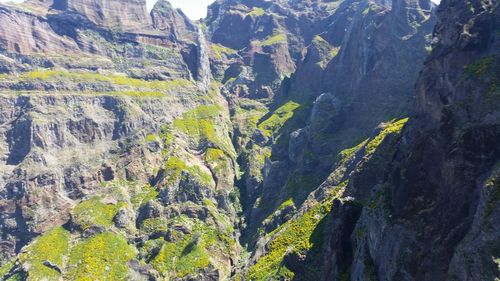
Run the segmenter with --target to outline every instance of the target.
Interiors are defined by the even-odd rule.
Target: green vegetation
[[[275,217],[276,213],[276,212],[281,211],[287,208],[295,205],[293,199],[294,198],[290,198],[281,203],[278,207],[272,214],[267,217],[264,221],[270,221]]]
[[[83,230],[88,229],[93,226],[104,227],[109,227],[113,225],[113,219],[120,207],[126,204],[122,202],[117,204],[106,204],[102,202],[100,197],[92,197],[91,199],[80,202],[72,211],[72,217],[73,223],[79,226]]]
[[[226,157],[223,151],[219,149],[209,148],[208,148],[205,154],[205,156],[204,158],[207,163],[210,163],[224,161],[226,160]]]
[[[185,171],[192,175],[197,177],[201,183],[209,185],[212,181],[212,176],[203,170],[197,165],[189,166],[182,160],[177,157],[171,157],[165,162],[165,167],[169,176],[168,177],[167,182],[172,183],[179,179],[182,172]]]
[[[0,266],[0,277],[2,277],[6,275],[14,266],[15,264],[15,260],[11,260],[13,261],[5,262]]]
[[[91,237],[77,244],[72,248],[69,259],[69,270],[67,276],[70,280],[122,280],[127,280],[127,273],[128,267],[126,263],[136,256],[134,247],[128,244],[124,237],[115,233],[105,232]]]
[[[91,91],[82,91],[78,92],[67,90],[58,90],[57,92],[60,94],[69,94],[73,95],[77,94],[86,95],[94,95],[117,96],[127,96],[137,98],[165,98],[169,96],[166,93],[150,91],[132,91],[128,90],[118,91],[110,91],[112,92],[106,91],[101,92]],[[50,91],[34,90],[18,90],[14,91],[7,91],[10,93],[20,95],[24,94],[26,95],[43,94],[50,93]]]
[[[281,264],[286,254],[291,252],[298,253],[302,253],[312,248],[315,243],[319,243],[318,238],[313,236],[314,231],[320,222],[330,211],[333,201],[334,196],[331,196],[322,202],[318,203],[309,210],[299,217],[282,225],[277,229],[271,232],[270,236],[276,235],[268,245],[268,250],[267,254],[260,258],[255,265],[251,267],[248,273],[249,280],[270,280],[293,279],[293,273]]]
[[[164,276],[175,277],[181,278],[189,274],[194,273],[199,270],[207,267],[210,263],[210,257],[217,253],[229,252],[231,246],[229,237],[219,230],[206,226],[202,221],[195,221],[190,223],[194,225],[191,234],[182,235],[181,232],[174,236],[178,237],[176,241],[172,242],[165,242],[156,256],[150,264]],[[189,222],[184,222],[184,225],[189,224]]]
[[[242,137],[246,137],[251,135],[257,127],[258,122],[264,115],[268,113],[267,107],[263,104],[256,101],[244,98],[240,98],[238,101],[238,105],[235,109],[235,113],[233,117],[233,123],[238,125],[239,130],[242,132]]]
[[[212,53],[215,59],[219,60],[223,59],[223,56],[226,56],[231,55],[237,53],[237,51],[228,47],[224,46],[220,44],[212,44],[211,47]]]
[[[212,181],[212,176],[204,170],[199,166],[197,165],[192,165],[194,166],[189,166],[187,169],[188,173],[197,177],[200,181],[202,183],[206,185],[209,185]]]
[[[141,222],[141,230],[144,234],[149,235],[160,232],[166,232],[168,229],[168,220],[163,217],[158,217],[156,218],[148,218]]]
[[[277,209],[279,211],[280,211],[288,207],[293,206],[294,206],[294,202],[292,198],[290,198],[288,199],[281,204]]]
[[[156,80],[150,81],[128,77],[129,76],[111,74],[109,75],[104,75],[99,73],[91,72],[76,71],[70,72],[65,70],[45,69],[41,69],[23,73],[17,78],[21,81],[29,82],[38,80],[42,81],[57,82],[67,82],[82,83],[86,82],[99,83],[108,83],[119,86],[136,89],[141,89],[145,91],[136,91],[128,90],[113,92],[108,92],[108,94],[135,96],[141,96],[158,97],[165,96],[158,91],[165,91],[179,88],[183,88],[191,86],[192,82],[183,79],[179,79],[168,81],[162,81]]]
[[[257,46],[270,46],[278,44],[286,43],[287,39],[286,35],[284,34],[283,34],[280,33],[276,34],[269,36],[262,41],[254,41]]]
[[[478,80],[488,90],[478,92],[485,96],[484,102],[486,110],[496,110],[496,106],[500,97],[500,57],[493,55],[479,59],[472,63],[464,67],[464,78],[473,78]]]
[[[330,61],[335,57],[336,57],[340,49],[339,47],[335,47],[331,46],[325,39],[318,35],[313,38],[312,43],[316,48],[319,52],[322,60],[318,63],[321,67],[325,67],[328,63]]]
[[[156,188],[150,185],[151,184],[147,184],[143,187],[142,187],[140,191],[131,198],[131,203],[136,207],[138,207],[146,203],[151,200],[153,200],[157,197],[159,193],[156,189]]]
[[[253,7],[252,10],[246,15],[253,17],[259,17],[264,15],[265,14],[265,10],[263,8],[257,7]]]
[[[159,253],[151,263],[154,268],[166,275],[167,272],[171,272],[178,277],[183,277],[190,273],[196,272],[197,270],[205,268],[209,265],[209,255],[205,249],[205,243],[201,237],[194,237],[191,235],[185,235],[184,239],[175,243],[167,242],[163,245]]]
[[[374,153],[378,146],[380,145],[387,135],[392,134],[399,134],[404,126],[408,120],[408,118],[404,118],[393,122],[385,126],[385,128],[373,139],[366,145],[366,154],[368,155]]]
[[[88,94],[101,94],[113,96],[127,96],[141,98],[160,98],[165,97],[165,94],[160,92],[146,91],[114,91],[112,92],[83,92],[81,93]]]
[[[479,77],[487,73],[491,68],[491,67],[495,61],[495,56],[488,56],[483,58],[479,59],[472,63],[465,66],[465,72],[468,76],[472,76]]]
[[[281,127],[283,127],[286,121],[293,117],[294,111],[300,107],[300,104],[292,101],[289,101],[274,111],[272,115],[258,125],[258,127],[265,135],[269,137],[273,135],[278,132]]]
[[[175,119],[173,125],[192,138],[198,142],[209,141],[215,144],[219,144],[221,142],[218,137],[215,127],[215,118],[221,113],[222,107],[215,105],[202,105],[195,109],[187,112],[183,114],[183,118]]]
[[[179,158],[177,157],[171,157],[166,161],[165,166],[166,169],[169,174],[169,178],[168,182],[172,182],[178,179],[179,179],[180,175],[181,175],[182,171],[186,170],[187,166],[186,163]]]
[[[156,140],[156,136],[153,134],[149,134],[145,137],[145,141],[147,142],[151,142]]]
[[[47,261],[52,264],[56,265],[60,268],[63,268],[63,256],[67,255],[69,248],[69,244],[70,232],[61,227],[57,227],[41,236],[26,248],[24,252],[20,256],[20,262],[25,265],[29,265],[28,276],[28,280],[59,280],[61,276],[60,272],[43,264]]]
[[[228,158],[223,151],[219,149],[209,148],[208,148],[205,154],[204,159],[205,163],[213,170],[213,172],[217,174],[226,171],[229,167],[229,160]]]
[[[342,150],[339,154],[340,159],[339,162],[339,166],[344,164],[352,158],[355,154],[357,152],[363,147],[365,146],[369,139],[366,139],[357,145],[353,147]]]

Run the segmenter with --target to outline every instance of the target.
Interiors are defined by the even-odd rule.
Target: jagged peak
[[[159,0],[154,6],[150,13],[154,29],[161,31],[162,33],[169,34],[175,40],[185,40],[194,41],[195,35],[197,31],[196,26],[192,22],[180,9],[176,9],[172,6],[170,2],[166,0]]]

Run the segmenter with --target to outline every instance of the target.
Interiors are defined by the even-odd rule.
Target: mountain
[[[500,278],[499,184],[500,134],[499,97],[500,57],[498,1],[443,0],[439,7],[429,1],[399,0],[218,0],[208,7],[208,17],[195,23],[165,0],[159,0],[148,14],[145,0],[30,0],[19,4],[0,4],[0,271],[1,280],[495,280]]]

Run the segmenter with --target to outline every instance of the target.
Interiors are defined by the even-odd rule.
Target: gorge
[[[207,17],[195,23],[165,0],[159,0],[149,13],[144,0],[28,0],[22,3],[0,4],[0,280],[424,280],[500,280],[500,110],[500,14],[498,0],[444,0],[437,6],[428,0],[218,0],[209,6]]]

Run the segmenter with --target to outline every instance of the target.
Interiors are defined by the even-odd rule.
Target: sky
[[[170,0],[170,3],[176,8],[181,8],[186,15],[190,18],[194,20],[200,19],[205,17],[207,12],[207,6],[215,0]],[[157,0],[147,0],[147,4],[149,9],[151,9]],[[0,0],[0,2],[7,2],[12,1],[17,2],[21,2],[24,0]],[[438,3],[441,1],[439,0],[432,0],[433,2]]]

